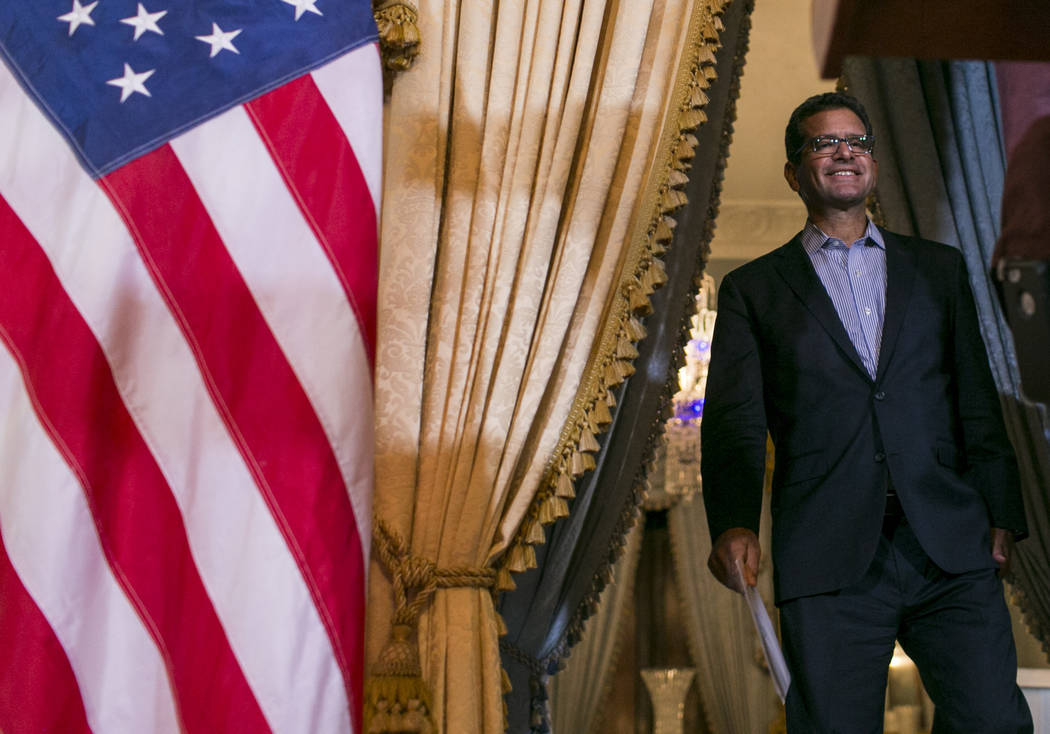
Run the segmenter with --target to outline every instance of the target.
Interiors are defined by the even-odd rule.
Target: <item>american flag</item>
[[[382,87],[372,7],[364,0],[91,0],[9,0],[0,8],[0,270],[0,732],[203,732],[359,733],[365,588],[372,489],[372,363],[374,352]]]

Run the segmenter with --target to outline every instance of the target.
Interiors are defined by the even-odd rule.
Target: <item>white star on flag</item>
[[[83,24],[94,26],[95,24],[90,14],[98,4],[98,0],[86,6],[81,6],[79,0],[73,0],[72,10],[66,14],[57,17],[58,20],[69,23],[69,30],[68,35],[72,36],[79,26]]]
[[[121,103],[125,102],[127,98],[136,92],[143,94],[149,98],[151,95],[143,83],[153,74],[155,70],[151,69],[144,72],[135,73],[128,63],[124,63],[124,76],[106,81],[107,84],[122,88]]]
[[[232,44],[232,39],[241,33],[241,29],[229,31],[223,31],[217,24],[213,22],[211,35],[203,36],[195,36],[196,39],[211,45],[210,57],[215,57],[221,50],[228,50],[239,54],[238,49]]]
[[[323,15],[323,13],[315,7],[318,0],[281,0],[284,2],[295,7],[296,10],[294,19],[298,21],[304,13],[308,11],[319,15]]]
[[[119,22],[133,26],[135,30],[133,40],[137,40],[147,31],[151,31],[163,36],[163,32],[157,24],[158,20],[168,13],[164,10],[151,13],[147,12],[143,5],[139,2],[137,10],[137,15],[123,19]]]

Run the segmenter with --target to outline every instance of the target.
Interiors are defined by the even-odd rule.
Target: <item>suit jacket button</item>
[[[886,459],[885,455],[883,452],[879,452],[875,454],[874,458],[875,462],[881,463]]]
[[[886,396],[884,391],[879,391],[874,394],[875,399],[880,401],[884,400]]]

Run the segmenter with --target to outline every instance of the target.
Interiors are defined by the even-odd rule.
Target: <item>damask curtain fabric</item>
[[[422,48],[413,65],[393,81],[386,121],[376,384],[376,544],[370,576],[367,658],[372,666],[365,706],[368,730],[407,729],[481,733],[505,731],[495,592],[513,586],[509,573],[535,566],[534,545],[544,540],[543,526],[567,514],[574,479],[594,466],[595,435],[611,422],[612,393],[633,370],[635,343],[646,333],[634,315],[649,306],[648,296],[667,278],[658,256],[672,235],[667,213],[683,203],[685,151],[696,145],[685,132],[704,120],[703,67],[667,65],[668,49],[681,49],[692,7],[709,10],[703,36],[716,39],[715,2],[536,0],[500,3],[466,1],[421,3],[416,24]]]
[[[1050,471],[1050,424],[1044,407],[1029,403],[1020,394],[1020,380],[1011,336],[1002,314],[989,266],[1000,229],[1005,155],[997,104],[994,66],[984,62],[947,62],[898,59],[850,59],[843,70],[850,91],[862,100],[870,113],[878,141],[876,156],[879,162],[878,197],[885,223],[890,229],[948,243],[960,249],[965,257],[991,365],[999,390],[1009,434],[1019,458],[1030,537],[1017,546],[1013,568],[1013,586],[1031,631],[1050,650]]]

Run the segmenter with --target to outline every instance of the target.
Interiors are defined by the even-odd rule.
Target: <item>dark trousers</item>
[[[793,678],[786,702],[788,734],[876,734],[882,732],[888,669],[896,638],[917,666],[924,685],[936,707],[932,734],[1015,734],[1034,731],[1030,712],[1016,681],[1016,653],[1002,587],[994,569],[984,569],[957,575],[945,574],[928,559],[904,518],[888,518],[874,559],[865,577],[858,584],[832,593],[790,600],[781,605],[780,616],[785,653]]]

